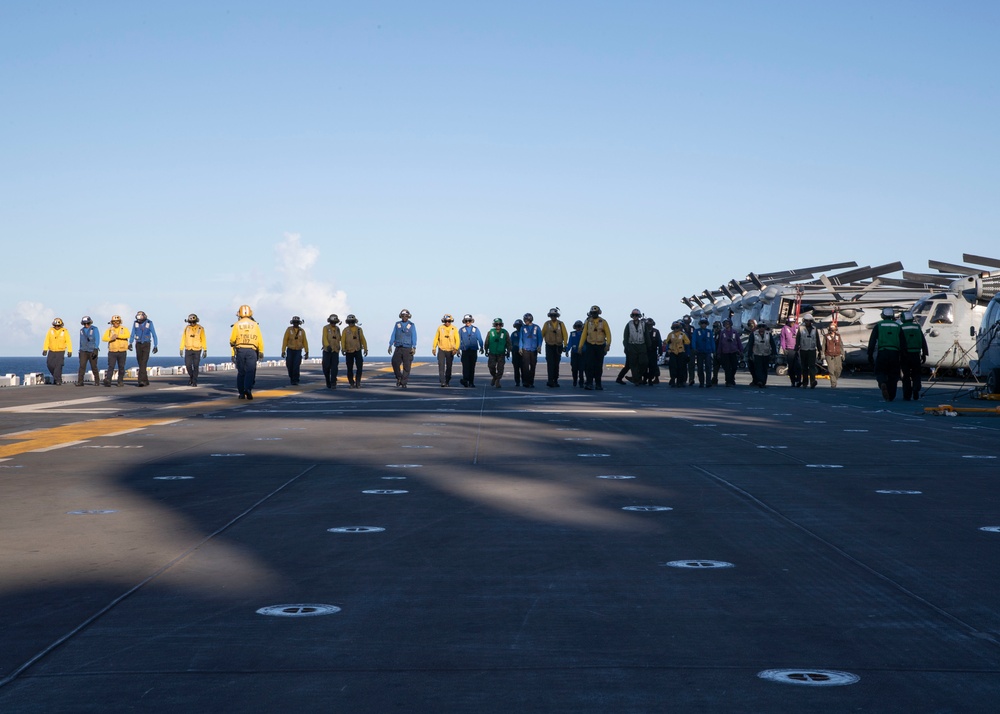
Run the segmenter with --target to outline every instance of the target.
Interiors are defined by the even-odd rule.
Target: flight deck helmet
[[[573,324],[573,329],[578,330],[582,329],[584,325],[582,321],[580,320],[576,320]]]
[[[902,322],[912,322],[914,318],[912,311],[904,311],[902,314]]]
[[[471,324],[475,322],[474,317],[470,314],[465,314],[462,319],[463,323],[467,323]]]
[[[291,318],[290,323],[292,325],[297,327],[298,326],[302,324],[303,322],[302,318],[296,315]]]
[[[399,318],[402,319],[406,320],[410,318],[411,314],[409,310],[405,309],[402,309],[399,314]]]
[[[560,312],[558,307],[553,307],[548,311],[547,316],[553,319],[558,319],[560,316]]]
[[[136,312],[135,319],[136,322],[142,322],[146,320],[147,316],[145,312],[140,310]]]
[[[85,325],[84,326],[93,324],[93,321],[91,317],[87,315],[86,315],[81,318],[81,325]]]
[[[196,324],[200,321],[197,315],[191,312],[186,319],[186,322],[192,325]]]
[[[881,317],[884,319],[894,319],[894,310],[890,307],[884,307],[881,312]]]
[[[335,325],[340,324],[340,320],[339,316],[335,314],[331,314],[328,318],[328,323]]]
[[[64,324],[62,319],[57,317],[52,322],[52,326],[55,328],[61,328],[65,325]]]
[[[122,320],[121,316],[116,314],[112,316],[110,321],[109,324],[116,325],[120,325],[122,321]]]
[[[447,313],[442,316],[441,321],[443,323],[450,323],[454,321],[454,319],[452,315]]]
[[[244,304],[239,307],[236,315],[240,318],[251,318],[253,315],[253,311],[249,305]]]
[[[533,320],[533,315],[530,313],[524,313],[523,318],[524,322],[532,322]]]
[[[600,307],[594,304],[590,309],[588,313],[588,317],[596,317],[602,314],[602,311]]]
[[[346,323],[349,325],[353,325],[357,324],[358,320],[354,314],[348,314],[345,319]]]
[[[502,318],[498,317],[495,317],[492,322],[493,326],[495,327],[500,326],[498,327],[502,327],[504,323],[503,322]]]
[[[642,311],[637,308],[636,308],[631,311],[630,316],[631,319],[640,319],[642,316]]]
[[[522,320],[521,319],[517,319],[514,321],[512,326],[516,329],[520,329],[523,325],[524,324]]]

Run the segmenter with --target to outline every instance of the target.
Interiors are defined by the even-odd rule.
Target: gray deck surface
[[[560,389],[547,389],[541,363],[536,390],[514,389],[509,365],[503,389],[492,389],[482,360],[475,389],[439,388],[434,363],[416,367],[408,390],[396,390],[391,376],[370,370],[361,390],[325,390],[318,366],[307,365],[301,386],[288,388],[283,369],[262,370],[253,402],[236,401],[233,373],[206,374],[199,388],[177,387],[183,378],[160,377],[147,389],[56,386],[0,389],[0,712],[992,712],[1000,699],[1000,533],[980,529],[1000,524],[1000,417],[925,417],[921,407],[940,402],[934,389],[922,403],[883,403],[869,378],[845,378],[837,389],[796,390],[774,375],[768,389],[635,387],[615,384],[609,367],[603,393],[573,389],[564,363]],[[260,615],[257,609],[274,606],[336,605],[333,614],[299,617]],[[843,686],[805,686],[801,679],[830,684],[828,669],[861,678]],[[378,526],[383,531],[334,533],[332,527]],[[757,676],[771,669],[790,669],[778,683]],[[636,505],[671,510],[623,510]]]

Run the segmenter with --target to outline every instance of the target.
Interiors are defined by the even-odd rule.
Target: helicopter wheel
[[[786,376],[788,372],[788,365],[779,365],[775,367],[775,373],[780,376]]]

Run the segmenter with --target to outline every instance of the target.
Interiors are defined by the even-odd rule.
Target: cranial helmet
[[[411,316],[410,310],[404,309],[399,313],[399,318],[402,319],[409,319]]]
[[[881,315],[883,319],[892,319],[894,316],[894,310],[890,307],[886,307],[881,310]]]
[[[678,329],[682,326],[680,321],[674,321],[671,325],[671,329],[674,330]]]
[[[709,324],[709,320],[705,317],[702,317],[699,321],[699,325],[703,325],[701,324],[707,325]]]
[[[647,318],[646,319],[646,323],[650,326],[655,326],[655,320],[651,317]]]
[[[513,323],[513,327],[518,328],[523,327],[524,322],[520,319],[516,319]]]
[[[551,318],[556,319],[560,317],[560,312],[558,307],[554,307],[548,311],[547,316]]]
[[[641,318],[642,316],[642,312],[637,308],[636,308],[631,311],[630,316],[630,317],[634,319]]]
[[[470,314],[465,314],[463,317],[463,322],[474,323],[475,321],[472,315]]]
[[[239,307],[236,315],[240,318],[248,318],[253,316],[253,312],[250,306],[244,304]]]
[[[93,321],[91,317],[86,315],[81,318],[81,325],[88,325],[93,323]]]
[[[192,313],[187,316],[186,322],[193,325],[198,323],[199,319],[197,315]]]
[[[339,316],[335,314],[331,314],[328,318],[328,323],[335,325],[339,324],[340,320]]]
[[[732,320],[727,318],[728,319],[724,319],[722,323],[724,327],[725,326],[732,327],[733,323]]]
[[[912,311],[904,311],[902,314],[902,320],[905,322],[912,322],[914,318]]]
[[[303,322],[302,318],[296,315],[291,318],[290,323],[292,325],[297,326],[303,323]]]
[[[442,316],[441,321],[443,323],[453,322],[453,316],[447,313]]]
[[[583,322],[580,320],[576,320],[573,324],[573,328],[578,330],[583,328]]]
[[[532,321],[534,316],[530,313],[525,313],[523,316],[523,320],[526,321]]]
[[[690,322],[692,321],[692,317],[689,315],[685,315],[682,317],[682,321],[686,322]]]
[[[52,325],[53,327],[57,328],[61,328],[64,324],[62,319],[57,317],[53,320]]]
[[[135,319],[137,322],[141,322],[147,320],[147,316],[145,312],[140,310],[136,314]]]
[[[122,320],[121,316],[116,314],[112,316],[110,321],[109,324],[112,324],[121,323]]]
[[[497,325],[502,326],[503,322],[502,318],[498,317],[495,317],[492,322],[493,325]]]
[[[812,314],[810,313],[806,313],[801,316],[801,320],[804,322],[809,321],[807,322],[812,322],[814,318]]]
[[[597,316],[602,314],[602,311],[600,307],[594,304],[590,309],[589,314],[593,316]]]
[[[356,324],[358,320],[354,314],[348,314],[345,319],[347,324],[351,325]]]

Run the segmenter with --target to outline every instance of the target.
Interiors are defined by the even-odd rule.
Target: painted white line
[[[77,440],[32,450],[26,453],[42,453],[52,451],[59,449],[88,443],[88,440]]]

